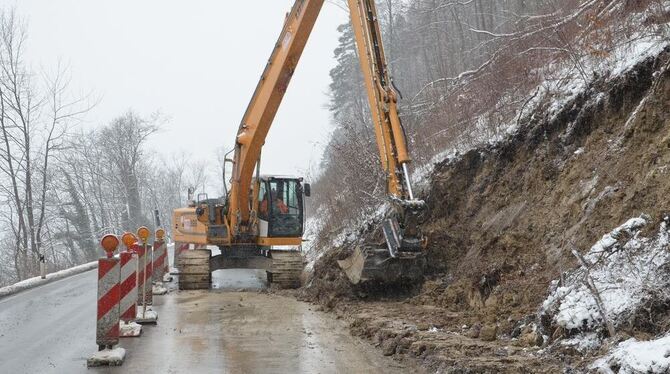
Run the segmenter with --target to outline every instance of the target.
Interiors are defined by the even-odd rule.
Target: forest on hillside
[[[521,125],[532,120],[534,111],[561,95],[570,95],[570,91],[590,83],[611,63],[613,69],[644,40],[667,40],[670,31],[667,22],[670,17],[667,0],[508,0],[496,1],[474,0],[385,0],[377,2],[384,43],[394,84],[401,96],[401,114],[416,169],[420,171],[434,162],[482,144],[498,142]],[[325,237],[374,213],[384,201],[385,179],[376,150],[374,136],[351,28],[346,23],[339,28],[341,36],[335,54],[337,65],[331,72],[330,101],[329,107],[333,120],[333,134],[326,148],[317,180],[311,214],[319,219],[312,227],[312,233]],[[345,9],[346,1],[334,2]]]
[[[191,161],[187,154],[176,154],[169,160],[161,159],[146,143],[160,128],[165,119],[159,114],[144,115],[131,111],[121,113],[109,123],[81,126],[85,116],[98,102],[92,95],[76,96],[71,86],[70,72],[62,66],[49,67],[47,72],[34,69],[26,56],[25,48],[28,38],[25,22],[12,9],[0,12],[0,178],[0,287],[39,274],[39,260],[43,255],[50,272],[97,259],[100,255],[98,240],[104,234],[121,230],[135,231],[141,224],[153,227],[156,210],[163,224],[168,224],[173,209],[186,203],[186,186],[203,186],[206,182],[209,164]]]

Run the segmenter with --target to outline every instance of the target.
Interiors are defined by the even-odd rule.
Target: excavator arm
[[[282,31],[239,127],[236,143],[230,198],[231,226],[234,233],[242,231],[249,224],[251,210],[250,197],[251,185],[266,137],[314,25],[323,5],[324,0],[297,0],[287,17]],[[414,200],[408,166],[411,161],[397,108],[397,94],[392,84],[384,52],[374,0],[348,0],[352,27],[354,31],[373,122],[376,139],[382,167],[386,174],[388,194],[402,200]]]
[[[285,24],[251,100],[241,121],[236,139],[233,170],[229,199],[230,225],[234,235],[247,234],[251,227],[250,214],[252,210],[251,201],[252,182],[261,154],[261,150],[278,109],[286,91],[325,0],[297,0],[286,17]]]
[[[371,0],[348,0],[352,27],[355,35],[357,49],[366,89],[380,158],[387,182],[387,192],[393,207],[392,214],[384,220],[381,227],[386,243],[386,248],[368,245],[358,246],[351,256],[337,262],[352,283],[400,283],[411,282],[422,279],[425,260],[422,252],[426,242],[418,227],[418,216],[424,205],[423,201],[415,200],[409,170],[410,159],[405,133],[401,123],[398,111],[398,98],[391,79],[383,46],[375,1]]]
[[[309,195],[309,188],[299,178],[261,177],[259,171],[261,151],[275,116],[325,0],[296,0],[285,20],[284,26],[240,124],[236,137],[230,190],[223,203],[217,199],[204,199],[189,207],[176,210],[173,218],[175,240],[203,245],[214,244],[222,248],[222,254],[211,261],[209,270],[233,266],[229,263],[248,261],[249,256],[267,256],[265,248],[281,245],[297,245],[301,244],[303,209],[302,194]],[[387,248],[358,248],[353,256],[340,264],[354,284],[368,280],[394,281],[400,279],[415,278],[415,274],[423,275],[417,268],[415,260],[421,257],[422,238],[416,226],[416,211],[423,203],[414,199],[408,166],[411,161],[404,132],[398,114],[397,97],[387,66],[374,0],[348,0],[353,28],[372,118],[381,164],[387,178],[387,192],[394,207],[394,214],[382,223]],[[300,272],[295,270],[302,264],[299,257],[270,250],[273,279],[290,283],[297,279]],[[269,208],[287,201],[293,201],[293,213],[286,207],[278,213]]]
[[[424,240],[418,229],[417,214],[424,202],[414,199],[409,171],[410,158],[405,135],[398,113],[398,98],[391,79],[381,38],[381,32],[374,0],[348,0],[350,15],[370,109],[381,165],[386,175],[387,193],[391,199],[394,210],[394,214],[383,222],[382,229],[388,248],[357,249],[353,256],[340,264],[353,283],[371,280],[378,280],[384,282],[421,277],[423,272],[416,265],[421,255]],[[253,175],[257,170],[261,150],[275,115],[323,4],[323,0],[297,0],[289,14],[266,68],[239,127],[236,144],[231,192],[229,196],[230,207],[228,214],[233,236],[239,238],[254,234],[254,197],[251,196]]]
[[[414,200],[408,166],[411,161],[408,150],[405,136],[398,113],[396,92],[393,88],[381,38],[381,34],[374,0],[348,0],[352,25],[371,112],[378,149],[383,169],[387,175],[387,193],[403,200]]]

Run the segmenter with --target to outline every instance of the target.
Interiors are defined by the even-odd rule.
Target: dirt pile
[[[391,291],[373,295],[351,288],[335,264],[350,248],[331,252],[316,262],[313,278],[301,293],[302,298],[318,302],[351,321],[352,331],[378,344],[386,354],[421,359],[428,367],[448,372],[558,372],[582,359],[567,353],[549,357],[538,354],[539,347],[551,342],[553,332],[540,333],[537,326],[537,308],[547,296],[550,282],[578,264],[572,250],[584,252],[603,235],[630,218],[645,214],[652,218],[649,227],[657,227],[670,205],[670,47],[658,56],[644,60],[622,75],[595,77],[585,90],[557,111],[550,110],[551,100],[530,116],[509,139],[496,145],[474,150],[436,166],[426,201],[429,207],[421,229],[429,236],[427,281],[409,297]]]

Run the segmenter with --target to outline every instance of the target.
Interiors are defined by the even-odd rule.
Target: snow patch
[[[652,341],[639,341],[634,338],[629,339],[621,343],[606,356],[596,361],[590,368],[606,374],[618,372],[620,374],[649,373],[666,373],[670,372],[670,335],[668,335]]]
[[[127,351],[123,348],[118,347],[114,349],[107,349],[97,352],[90,357],[87,361],[87,367],[112,366],[122,366]]]
[[[569,339],[563,340],[560,344],[565,347],[571,347],[582,353],[594,350],[601,346],[602,340],[598,334],[592,332],[590,333],[585,333],[579,334]]]
[[[56,281],[65,278],[95,269],[98,265],[98,261],[96,261],[71,268],[48,274],[47,275],[45,280],[40,277],[33,277],[6,287],[0,288],[0,298],[12,295],[22,291],[30,289]]]
[[[134,322],[126,323],[122,322],[120,322],[120,337],[137,337],[141,335],[142,330],[142,326],[139,324]]]
[[[540,313],[549,316],[554,324],[569,331],[598,331],[603,329],[604,323],[597,301],[597,295],[601,299],[606,318],[616,326],[629,320],[645,301],[660,297],[670,298],[667,266],[670,262],[670,255],[667,250],[670,243],[667,224],[663,222],[657,235],[652,238],[639,237],[639,231],[651,218],[643,216],[628,221],[602,237],[588,252],[583,258],[585,263],[564,276],[565,283],[560,286],[558,281],[553,281],[551,293],[542,305]],[[587,285],[590,279],[597,292]]]
[[[152,294],[155,295],[164,295],[168,293],[168,289],[164,287],[162,283],[157,283],[153,285],[152,286]]]

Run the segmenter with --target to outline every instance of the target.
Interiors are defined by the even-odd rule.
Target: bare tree
[[[149,119],[145,119],[129,110],[125,115],[115,118],[108,127],[103,128],[99,135],[99,142],[104,153],[102,157],[110,163],[113,172],[108,175],[113,181],[122,187],[125,198],[127,216],[123,225],[125,229],[132,230],[148,221],[143,215],[142,199],[140,193],[141,189],[140,184],[148,175],[147,164],[142,162],[146,154],[144,147],[148,138],[158,130],[158,122],[160,118],[157,114]]]
[[[24,48],[26,40],[25,27],[13,11],[3,11],[0,15],[0,130],[2,134],[2,154],[0,169],[9,182],[7,188],[3,187],[2,192],[11,206],[11,219],[6,223],[12,226],[15,270],[20,279],[36,272],[37,262],[43,255],[44,233],[53,178],[53,160],[62,149],[68,127],[90,108],[83,100],[70,98],[67,94],[68,80],[64,70],[59,69],[52,78],[44,74],[39,80],[25,63]]]

